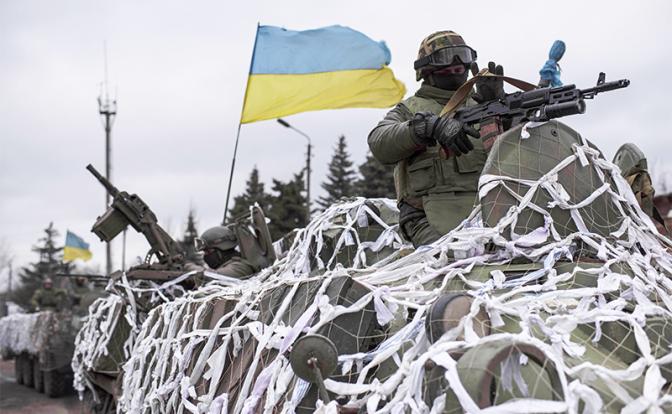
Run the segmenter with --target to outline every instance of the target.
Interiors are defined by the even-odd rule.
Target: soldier
[[[51,278],[48,277],[43,281],[42,288],[36,290],[31,300],[34,307],[38,310],[54,310],[58,311],[64,308],[67,298],[67,293],[62,289],[53,289],[53,282]]]
[[[643,152],[634,143],[626,143],[619,148],[614,156],[613,163],[617,165],[621,170],[622,175],[630,185],[637,201],[642,210],[654,220],[654,223],[661,234],[668,235],[669,231],[663,218],[654,203],[655,192],[650,175],[648,171],[648,162]]]
[[[459,121],[438,115],[457,89],[467,80],[469,69],[475,74],[478,70],[476,63],[477,52],[466,45],[462,37],[453,31],[442,31],[430,35],[422,41],[414,66],[417,80],[424,80],[416,94],[395,106],[369,134],[368,143],[373,155],[384,164],[395,164],[395,184],[400,215],[400,230],[416,247],[431,243],[450,231],[462,222],[472,210],[477,194],[478,180],[487,156],[477,131]],[[503,81],[498,78],[484,78],[476,82],[476,92],[465,102],[466,106],[504,96]],[[490,61],[488,71],[503,76],[503,68]]]
[[[253,264],[241,256],[236,249],[238,245],[238,239],[234,231],[229,226],[216,226],[205,231],[200,238],[196,239],[197,249],[203,251],[204,255],[203,259],[210,268],[223,275],[244,279],[258,271]]]
[[[89,285],[87,278],[82,276],[78,276],[74,278],[74,283],[71,284],[70,299],[71,304],[76,313],[85,313],[88,307],[98,295],[93,292]]]

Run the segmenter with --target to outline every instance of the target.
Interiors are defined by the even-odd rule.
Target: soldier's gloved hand
[[[475,148],[468,137],[480,138],[479,132],[472,127],[454,119],[445,117],[438,120],[434,131],[434,136],[436,140],[444,149],[448,149],[458,157],[469,152]]]
[[[481,136],[475,129],[457,120],[446,117],[441,118],[434,114],[429,112],[420,112],[415,114],[411,122],[412,129],[417,143],[423,145],[433,145],[437,142],[445,148],[451,150],[455,155],[459,156],[473,150],[473,145],[467,135],[477,138]]]
[[[505,95],[503,84],[503,80],[501,78],[487,77],[481,77],[476,82],[476,93],[471,96],[478,103],[490,101],[503,98]],[[504,71],[502,65],[496,65],[495,62],[489,62],[488,66],[488,70],[490,73],[502,76],[504,75]],[[480,71],[476,62],[471,63],[471,71],[474,76]]]
[[[433,135],[439,117],[430,112],[417,112],[414,116],[410,123],[414,140],[419,145],[432,146],[436,144],[436,141]]]

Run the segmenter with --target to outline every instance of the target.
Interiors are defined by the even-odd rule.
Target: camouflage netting
[[[6,358],[25,353],[33,355],[38,355],[50,347],[58,346],[57,342],[67,342],[71,340],[76,328],[72,324],[71,315],[61,314],[50,311],[22,314],[15,314],[0,318],[0,357]]]
[[[318,333],[330,338],[338,350],[338,369],[324,383],[341,405],[363,405],[368,412],[586,412],[660,413],[672,410],[670,383],[672,379],[672,295],[670,240],[658,234],[651,220],[641,210],[619,170],[577,134],[556,121],[509,131],[495,145],[480,184],[480,204],[462,225],[432,245],[411,251],[400,242],[392,205],[376,204],[361,199],[332,206],[298,233],[289,251],[271,268],[236,286],[222,286],[215,282],[153,309],[138,331],[130,358],[124,367],[123,391],[117,406],[121,412],[141,413],[310,412],[315,410],[336,412],[337,402],[319,402],[316,387],[296,377],[287,358],[294,342],[305,333]],[[507,170],[513,164],[504,148],[512,143],[516,152],[548,156],[524,173]],[[446,293],[461,294],[463,313],[453,320],[443,311],[454,298]],[[335,258],[346,247],[347,257]]]
[[[88,309],[88,313],[75,339],[75,349],[71,364],[74,375],[73,386],[81,395],[87,388],[96,392],[87,375],[88,371],[102,374],[114,379],[121,373],[119,369],[132,353],[137,335],[150,309],[161,303],[168,302],[184,294],[185,290],[179,283],[194,275],[195,271],[191,271],[175,279],[160,284],[146,280],[129,280],[124,273],[120,279],[109,283],[106,289],[110,295],[95,300]],[[230,278],[207,272],[206,277],[219,281],[224,285],[239,282]]]
[[[92,388],[86,376],[86,371],[93,371],[115,377],[119,372],[119,366],[128,359],[133,347],[134,341],[146,314],[144,310],[164,301],[168,301],[183,293],[184,289],[175,282],[169,282],[159,285],[150,281],[129,281],[124,274],[122,279],[108,284],[109,295],[95,300],[91,305],[87,316],[75,339],[75,350],[71,364],[74,374],[73,387],[81,393],[88,387]]]

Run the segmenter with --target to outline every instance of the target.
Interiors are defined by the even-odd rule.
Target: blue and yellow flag
[[[384,42],[376,42],[359,32],[344,26],[331,26],[314,30],[292,31],[272,26],[259,26],[257,32],[241,121],[246,123],[275,118],[306,111],[356,107],[382,108],[394,105],[404,97],[405,89],[403,83],[396,79],[388,66],[392,56]]]
[[[65,246],[63,252],[63,261],[72,261],[76,259],[81,259],[87,261],[92,258],[92,254],[89,248],[89,244],[85,242],[82,238],[71,232],[67,231],[66,235],[66,239]]]

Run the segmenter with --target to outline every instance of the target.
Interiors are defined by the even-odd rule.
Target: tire
[[[27,354],[23,354],[22,368],[23,385],[27,387],[33,387],[33,359],[29,356]]]
[[[22,385],[23,383],[23,367],[22,369],[23,361],[23,355],[19,355],[14,358],[14,360],[15,380],[17,384]]]
[[[56,398],[65,394],[67,383],[63,375],[56,370],[51,370],[47,371],[43,371],[44,392],[48,397],[52,398]]]
[[[502,339],[477,345],[466,351],[457,362],[457,371],[462,384],[473,400],[481,408],[492,407],[519,398],[533,398],[538,400],[555,401],[561,401],[565,399],[560,376],[552,361],[548,359],[542,350],[532,345],[517,342],[511,339]],[[519,365],[519,378],[529,392],[524,392],[517,382],[508,387],[503,384],[501,373],[503,362],[510,357],[513,358],[515,364]],[[449,389],[446,393],[445,408],[444,413],[453,413],[464,412],[454,392]],[[528,358],[525,364],[519,362],[522,354]]]
[[[39,360],[35,359],[32,364],[33,368],[33,386],[36,391],[41,393],[44,391],[43,374],[40,365]]]

